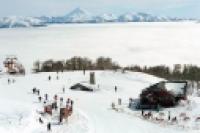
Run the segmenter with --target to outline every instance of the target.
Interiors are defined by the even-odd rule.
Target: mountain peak
[[[66,22],[73,22],[78,23],[87,22],[91,20],[92,19],[90,13],[89,14],[86,10],[79,8],[75,8],[75,9],[70,12],[70,13],[65,16],[66,20]]]
[[[77,8],[76,8],[69,13],[68,16],[70,15],[79,14],[89,14],[86,10],[79,7]]]

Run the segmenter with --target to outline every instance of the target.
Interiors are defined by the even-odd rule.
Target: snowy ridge
[[[24,27],[34,27],[45,26],[45,24],[39,19],[32,17],[19,17],[13,16],[15,17],[5,17],[1,19],[0,20],[0,28],[9,28]]]
[[[78,8],[75,9],[65,16],[64,17],[65,22],[72,23],[81,23],[88,22],[92,21],[92,17],[89,12],[88,12],[85,10]]]
[[[151,14],[139,12],[131,13],[126,13],[121,15],[117,15],[110,13],[106,13],[99,15],[92,15],[92,14],[85,10],[80,8],[76,8],[66,15],[65,16],[48,18],[49,19],[45,18],[46,22],[57,23],[57,22],[62,23],[96,23],[113,22],[157,22],[174,21],[179,21],[183,19],[176,18],[164,17],[151,15]]]
[[[94,20],[94,22],[100,22],[98,23],[105,22],[117,22],[118,21],[118,17],[117,16],[113,14],[106,13],[95,17]]]
[[[43,16],[39,17],[5,17],[1,19],[0,20],[0,28],[6,28],[25,27],[32,27],[45,26],[46,24],[55,23],[96,23],[115,22],[158,22],[177,21],[185,20],[187,19],[173,18],[167,17],[155,16],[147,13],[137,12],[139,13],[135,12],[125,13],[121,15],[117,15],[110,13],[106,13],[99,15],[93,15],[87,11],[83,9],[79,8],[77,8],[73,10],[66,15],[62,16],[52,17]]]

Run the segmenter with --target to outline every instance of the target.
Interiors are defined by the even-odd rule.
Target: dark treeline
[[[73,57],[69,59],[68,59],[65,61],[59,61],[47,60],[42,62],[38,61],[35,62],[34,65],[33,71],[36,72],[55,72],[60,71],[77,70],[110,70],[119,69],[120,67],[117,63],[113,62],[111,58],[105,57],[101,57],[97,58],[95,62],[88,58],[77,57]]]
[[[132,71],[137,72],[142,72],[146,73],[170,80],[183,80],[200,81],[200,67],[199,67],[195,65],[185,65],[177,64],[172,67],[169,67],[165,65],[153,66],[144,66],[134,65],[126,67],[122,67],[115,62],[113,62],[111,58],[105,57],[100,57],[93,61],[92,60],[88,58],[84,58],[75,56],[71,58],[64,61],[60,61],[48,60],[42,62],[38,61],[37,60],[34,64],[33,72],[56,72],[60,71],[79,70],[115,70],[120,69]]]
[[[175,66],[171,68],[167,66],[163,65],[149,67],[145,66],[143,67],[135,65],[137,66],[133,66],[127,67],[125,69],[127,70],[139,72],[142,72],[157,76],[158,77],[164,78],[170,80],[185,80],[196,81],[200,81],[200,67],[199,67],[195,65],[186,65],[176,64],[177,65],[173,65]]]

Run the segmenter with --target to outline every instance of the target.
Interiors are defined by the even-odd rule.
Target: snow
[[[62,133],[66,132],[73,133],[111,133],[109,132],[122,133],[125,131],[129,133],[135,132],[140,133],[165,133],[169,132],[174,133],[180,132],[185,133],[189,131],[190,133],[197,132],[199,127],[197,122],[195,122],[195,118],[199,115],[199,111],[200,97],[191,97],[192,104],[164,110],[165,114],[169,109],[174,117],[181,112],[186,112],[193,120],[190,121],[188,125],[181,123],[177,126],[166,123],[158,123],[145,120],[140,117],[140,111],[133,111],[127,108],[129,97],[137,98],[142,90],[143,89],[152,84],[162,81],[163,80],[153,76],[137,72],[128,72],[124,73],[111,71],[95,71],[97,83],[100,87],[99,91],[92,92],[74,91],[69,89],[71,85],[77,82],[84,82],[89,81],[89,71],[87,71],[85,76],[81,70],[76,72],[69,72],[59,73],[59,80],[56,79],[56,73],[49,73],[29,74],[24,77],[8,77],[17,81],[12,84],[7,85],[7,76],[3,75],[0,79],[1,102],[0,103],[1,108],[0,111],[0,132],[15,133],[21,132],[24,133],[46,133],[46,125],[50,120],[52,123],[52,133]],[[46,93],[50,94],[51,99],[56,93],[59,97],[63,96],[65,101],[68,97],[74,100],[74,111],[66,123],[65,121],[61,126],[56,124],[57,121],[56,116],[52,117],[48,116],[41,118],[44,120],[44,124],[39,124],[38,119],[41,116],[36,112],[42,110],[42,103],[38,103],[37,96],[33,95],[31,91],[34,86],[41,90],[41,97]],[[122,98],[122,106],[118,106],[122,111],[117,112],[111,109],[111,103],[113,102],[117,103],[117,98]],[[64,85],[67,91],[64,94],[61,90]],[[118,88],[118,90],[115,94],[114,89],[115,84]],[[48,82],[48,76],[52,75],[52,80]],[[184,129],[180,126],[186,127]],[[156,117],[156,112],[154,112]]]
[[[176,94],[183,94],[184,93],[183,89],[186,85],[186,83],[165,83],[165,86],[167,90],[171,91]]]
[[[112,124],[118,117],[122,122],[128,120],[127,122],[133,121],[127,115],[123,121],[124,116],[119,115],[109,109],[110,107],[110,103],[114,100],[119,96],[127,99],[130,96],[137,96],[139,92],[143,87],[148,85],[154,82],[159,81],[159,79],[145,74],[137,73],[133,73],[127,72],[125,75],[120,72],[104,71],[96,71],[97,80],[101,90],[90,93],[78,91],[67,89],[65,94],[62,93],[62,89],[63,85],[68,88],[76,82],[81,82],[89,80],[89,71],[85,77],[82,72],[67,72],[58,76],[60,76],[60,80],[55,79],[56,74],[52,73],[30,74],[23,77],[9,77],[16,79],[16,83],[8,85],[7,82],[7,77],[5,75],[1,77],[0,82],[1,95],[1,100],[0,104],[2,108],[0,110],[0,131],[14,132],[30,132],[34,133],[45,132],[47,126],[38,124],[37,120],[39,117],[36,112],[36,110],[41,110],[41,105],[37,101],[37,97],[31,94],[31,89],[35,86],[41,90],[42,94],[48,93],[51,97],[55,94],[65,97],[71,97],[75,102],[75,111],[69,120],[68,119],[69,124],[64,124],[60,126],[53,126],[53,132],[57,132],[61,133],[65,131],[72,133],[83,133],[104,132],[117,131],[116,126]],[[118,84],[119,94],[114,93],[114,84]],[[53,81],[46,81],[49,74],[53,76]],[[122,132],[120,129],[118,132]],[[112,128],[109,126],[113,125]],[[50,118],[46,119],[49,120]]]
[[[139,133],[189,133],[195,133],[199,132],[200,126],[196,118],[200,116],[199,112],[200,108],[200,98],[195,94],[189,96],[188,101],[182,101],[178,107],[160,110],[166,114],[170,111],[172,116],[177,116],[179,123],[173,124],[167,121],[159,122],[155,120],[146,120],[141,117],[141,112],[127,108],[128,102],[130,97],[137,98],[143,89],[153,84],[164,80],[153,76],[137,72],[127,72],[123,73],[120,71],[95,71],[96,85],[99,85],[99,90],[92,92],[74,91],[69,89],[73,84],[89,82],[89,75],[90,71],[86,71],[85,77],[81,71],[59,73],[59,80],[56,79],[57,73],[42,73],[34,74],[30,73],[34,61],[38,60],[43,60],[51,58],[56,59],[66,59],[75,56],[86,56],[94,59],[99,56],[108,56],[123,65],[135,64],[144,65],[149,65],[162,64],[171,65],[176,63],[199,64],[199,28],[199,24],[188,22],[186,23],[135,23],[97,24],[53,25],[46,27],[22,29],[0,29],[0,60],[1,64],[6,55],[16,55],[25,67],[28,72],[26,76],[11,76],[0,74],[0,132],[13,133],[46,133],[46,124],[50,121],[54,123],[52,126],[52,133],[62,133],[66,132],[73,133],[130,133],[134,132]],[[40,116],[37,112],[42,110],[43,104],[38,102],[38,97],[32,94],[33,87],[37,87],[41,92],[41,96],[48,92],[51,99],[55,94],[65,99],[70,98],[74,100],[74,113],[61,125],[56,125],[57,117],[51,117],[47,116],[43,117],[44,124],[39,124],[38,119]],[[118,98],[122,98],[122,105],[116,105],[119,111],[111,110],[111,102],[117,103]],[[179,114],[183,112],[191,119],[188,121],[183,121]],[[8,84],[8,78],[17,80],[15,83]],[[52,80],[48,81],[48,75],[52,75]],[[153,112],[153,116],[159,116],[158,112]],[[62,92],[63,86],[66,88],[66,93]],[[116,85],[118,90],[115,94],[114,90]],[[167,119],[165,114],[164,118]]]
[[[114,22],[118,21],[118,19],[116,15],[107,13],[106,15],[106,13],[99,16],[96,16],[95,18],[95,22]]]
[[[190,22],[174,23],[158,23],[138,23],[94,24],[79,24],[57,25],[52,25],[47,27],[22,29],[0,29],[0,61],[1,63],[8,54],[16,55],[18,58],[28,71],[32,70],[33,62],[37,60],[55,59],[64,60],[76,56],[88,57],[94,60],[100,56],[107,56],[113,58],[113,60],[124,66],[133,64],[144,65],[158,65],[163,64],[171,66],[178,63],[183,64],[195,64],[199,65],[199,45],[200,39],[198,35],[200,34],[200,24]]]

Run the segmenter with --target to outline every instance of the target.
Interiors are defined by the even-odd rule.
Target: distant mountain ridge
[[[19,17],[13,16],[15,17],[5,17],[0,19],[0,28],[9,28],[24,27],[39,27],[47,25],[41,20],[33,17]]]
[[[93,15],[87,11],[83,9],[79,8],[77,8],[73,10],[66,15],[57,17],[49,17],[45,16],[37,17],[5,17],[0,19],[0,28],[7,28],[26,27],[38,27],[45,26],[49,24],[56,23],[97,23],[116,22],[161,22],[176,21],[180,21],[185,20],[187,19],[175,18],[167,17],[163,17],[155,16],[147,13],[137,12],[129,13],[125,13],[121,15],[117,15],[110,13],[105,13],[101,15]]]

